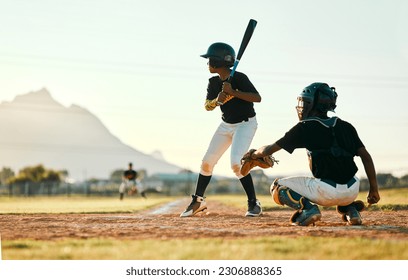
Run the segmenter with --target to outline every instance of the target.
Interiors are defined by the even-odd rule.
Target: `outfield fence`
[[[66,183],[62,182],[58,183],[54,182],[48,183],[39,183],[25,182],[27,183],[18,184],[0,185],[0,196],[11,196],[9,197],[18,196],[32,197],[37,196],[59,196],[64,195],[68,196],[75,195],[81,195],[88,196],[92,195],[101,196],[112,196],[118,194],[118,184],[109,182],[101,184],[91,184],[87,183],[75,184]]]

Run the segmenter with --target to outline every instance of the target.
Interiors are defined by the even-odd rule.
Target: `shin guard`
[[[305,208],[309,208],[312,206],[309,201],[309,200],[295,192],[286,187],[277,185],[277,187],[272,190],[272,195],[273,199],[277,204],[282,205],[286,205],[292,208],[297,210],[301,210]]]

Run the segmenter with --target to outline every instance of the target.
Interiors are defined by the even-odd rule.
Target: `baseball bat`
[[[227,81],[230,81],[234,74],[242,56],[252,36],[254,31],[257,24],[257,21],[253,19],[250,19],[242,40],[239,50],[229,77]],[[223,103],[219,102],[216,103],[219,105],[223,105]]]
[[[238,65],[243,54],[252,36],[254,31],[257,24],[257,21],[253,19],[250,19],[242,40],[237,56],[230,74],[230,79],[232,78]]]

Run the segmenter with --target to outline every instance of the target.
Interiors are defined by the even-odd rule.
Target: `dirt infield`
[[[208,211],[189,218],[180,218],[179,215],[189,201],[185,200],[179,200],[155,209],[134,214],[56,214],[0,215],[0,232],[2,240],[30,239],[39,240],[53,240],[69,238],[109,238],[138,240],[143,239],[177,239],[212,238],[219,237],[229,239],[247,237],[278,236],[295,237],[300,236],[363,237],[377,239],[408,239],[408,210],[390,211],[366,211],[362,213],[363,225],[359,226],[349,226],[342,222],[339,214],[333,210],[322,210],[322,219],[313,226],[305,227],[295,227],[288,223],[293,211],[287,208],[283,210],[265,211],[263,216],[255,218],[244,217],[244,210],[231,208],[216,202],[208,202]]]

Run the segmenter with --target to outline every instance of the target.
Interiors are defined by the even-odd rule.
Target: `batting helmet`
[[[210,65],[214,67],[221,67],[223,66],[232,67],[235,61],[235,57],[236,57],[234,49],[229,45],[225,43],[218,42],[211,45],[210,45],[208,49],[206,54],[201,55],[201,57],[208,58],[209,58],[210,62]]]
[[[297,111],[299,119],[301,120],[309,117],[311,112],[315,111],[320,114],[322,113],[326,114],[329,110],[333,112],[336,107],[337,94],[334,87],[329,87],[329,85],[325,83],[316,82],[304,88],[302,92],[298,97],[298,106],[296,106]]]

